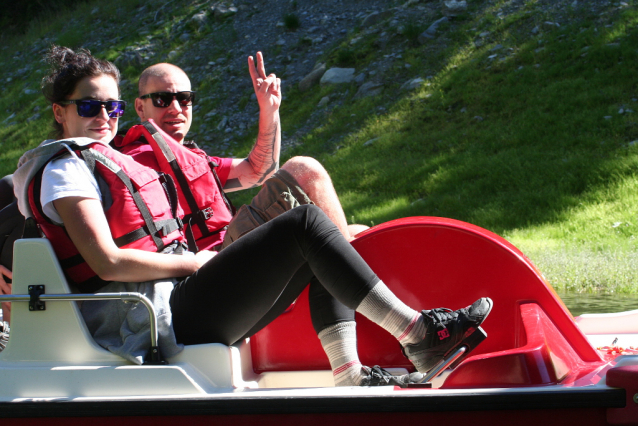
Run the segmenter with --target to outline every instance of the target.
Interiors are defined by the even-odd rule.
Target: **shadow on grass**
[[[385,93],[386,99],[396,99],[385,115],[375,122],[373,110],[369,121],[353,123],[342,150],[318,156],[329,171],[342,198],[347,217],[355,222],[371,224],[411,215],[445,216],[470,222],[499,233],[568,218],[570,211],[584,204],[599,202],[598,194],[615,182],[635,178],[638,160],[628,143],[638,138],[638,128],[631,107],[638,109],[633,65],[637,62],[638,32],[632,27],[597,29],[568,26],[545,33],[541,49],[537,37],[518,45],[504,45],[495,56],[489,45],[439,73],[429,86],[409,94],[400,94],[398,82]],[[324,129],[315,132],[307,145],[291,152],[296,155],[314,153],[312,140],[331,133]],[[334,123],[348,121],[348,111],[334,111]],[[636,12],[626,11],[622,19],[632,20]]]

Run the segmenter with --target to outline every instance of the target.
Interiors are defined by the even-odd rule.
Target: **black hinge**
[[[28,292],[30,296],[29,307],[29,311],[41,311],[46,310],[46,305],[44,301],[40,300],[39,296],[45,293],[45,285],[28,285]]]

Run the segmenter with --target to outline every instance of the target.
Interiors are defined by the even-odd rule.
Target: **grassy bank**
[[[414,24],[385,44],[376,43],[382,31],[397,32],[388,22],[376,33],[355,27],[323,55],[329,67],[348,65],[364,71],[378,56],[401,52],[401,58],[393,64],[381,95],[356,99],[357,84],[319,88],[300,94],[294,81],[284,87],[286,97],[281,110],[285,137],[298,137],[297,144],[284,155],[310,155],[320,160],[331,174],[350,222],[371,225],[400,217],[417,215],[449,217],[477,224],[506,237],[530,257],[556,288],[562,291],[638,293],[638,246],[634,238],[638,230],[638,99],[635,73],[638,60],[638,15],[634,1],[608,5],[602,12],[583,5],[565,8],[560,24],[540,2],[530,1],[514,11],[501,13],[511,2],[501,1],[468,2],[470,11],[442,27],[436,40],[422,46],[414,38],[423,29]],[[0,51],[0,76],[26,64],[32,67],[19,79],[0,79],[3,96],[0,100],[0,173],[11,173],[20,154],[40,141],[47,132],[51,116],[37,88],[44,69],[37,54],[24,55],[25,51],[42,50],[52,42],[80,46],[88,28],[99,28],[91,40],[92,52],[112,60],[127,46],[145,41],[147,37],[165,38],[164,54],[174,47],[177,39],[171,31],[179,21],[187,21],[198,9],[198,3],[185,3],[172,10],[171,17],[155,23],[152,15],[136,16],[141,1],[124,1],[113,7],[89,1],[53,19],[35,21],[25,35],[4,40],[5,48]],[[124,69],[123,98],[132,103],[138,67]],[[235,155],[246,155],[254,139],[254,130],[240,142]],[[131,20],[146,19],[151,33],[137,34]],[[401,90],[403,83],[418,76],[425,80],[417,90]],[[212,37],[223,28],[211,26],[196,37]],[[253,192],[233,196],[238,204],[247,201]],[[100,7],[101,25],[95,25],[94,8]],[[325,95],[331,99],[327,107],[316,107]],[[201,108],[195,114],[196,123],[209,111]],[[113,42],[95,45],[96,36]]]
[[[331,172],[351,222],[374,224],[402,216],[421,215],[452,217],[482,226],[508,238],[530,256],[557,289],[584,292],[638,292],[637,245],[634,237],[638,228],[638,140],[636,70],[638,51],[637,15],[635,8],[615,8],[604,14],[591,14],[586,10],[573,10],[570,21],[559,26],[546,24],[542,13],[530,1],[527,8],[504,19],[495,19],[490,7],[458,24],[449,36],[449,46],[438,58],[424,55],[424,46],[408,46],[404,55],[410,69],[396,67],[397,78],[378,99],[353,100],[347,106],[326,112],[325,124],[314,130],[291,155],[305,154],[318,157]],[[442,56],[445,64],[417,91],[404,95],[399,88],[413,69],[435,69]],[[285,107],[297,111],[308,100],[299,98],[289,101]],[[482,47],[476,47],[476,33],[491,33]],[[320,92],[310,101],[317,102],[325,93]],[[378,105],[388,105],[387,112],[378,109]]]

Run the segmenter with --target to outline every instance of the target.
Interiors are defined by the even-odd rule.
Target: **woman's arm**
[[[202,265],[217,253],[207,251],[202,251],[193,256],[170,255],[148,252],[136,249],[121,249],[117,247],[112,238],[109,227],[100,202],[94,199],[81,197],[67,197],[53,201],[54,205],[60,216],[71,239],[84,259],[100,278],[109,281],[139,282],[157,279],[187,276],[198,270]]]

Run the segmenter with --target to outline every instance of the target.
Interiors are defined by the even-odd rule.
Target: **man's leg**
[[[250,203],[241,207],[230,223],[222,247],[226,247],[231,243],[255,228],[287,211],[304,204],[314,204],[321,208],[337,227],[349,242],[357,234],[369,228],[364,225],[348,225],[342,208],[331,180],[327,172],[319,162],[309,157],[293,157],[276,173],[264,183],[263,187]]]
[[[356,234],[368,228],[366,225],[348,225],[344,212],[337,195],[330,177],[328,173],[322,165],[316,160],[310,157],[300,157],[293,157],[284,164],[281,169],[287,171],[298,183],[301,188],[316,205],[321,208],[328,217],[332,220],[348,241],[352,240]]]

